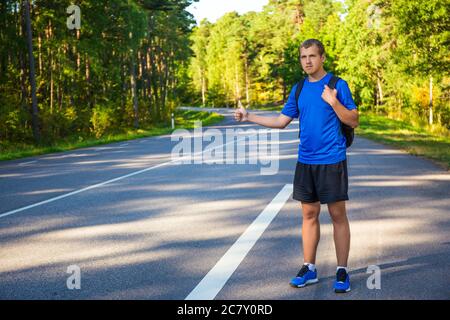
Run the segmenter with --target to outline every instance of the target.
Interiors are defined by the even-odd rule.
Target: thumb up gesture
[[[248,113],[245,108],[242,106],[235,110],[234,115],[236,121],[241,122],[248,121]]]

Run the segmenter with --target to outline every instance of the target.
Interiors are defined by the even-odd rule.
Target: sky
[[[206,17],[210,22],[214,22],[223,15],[228,12],[236,11],[241,14],[251,11],[262,11],[263,6],[267,4],[269,0],[201,0],[198,2],[194,3],[186,10],[193,14],[197,22],[198,23]]]

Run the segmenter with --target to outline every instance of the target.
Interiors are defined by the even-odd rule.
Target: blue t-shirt
[[[296,84],[292,89],[288,99],[281,113],[291,118],[299,118],[301,132],[298,155],[298,161],[307,164],[332,164],[337,163],[346,159],[346,140],[344,135],[342,134],[340,121],[332,107],[321,98],[324,89],[324,85],[328,83],[332,76],[331,72],[326,74],[322,79],[316,82],[309,82],[308,77],[306,79],[299,98],[299,111],[296,105],[295,100]],[[352,110],[357,108],[353,99],[348,85],[344,80],[340,79],[336,85],[338,101],[348,109]]]

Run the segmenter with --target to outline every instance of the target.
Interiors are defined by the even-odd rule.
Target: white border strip
[[[184,300],[210,300],[214,299],[254,245],[281,209],[292,194],[293,188],[292,184],[286,184],[283,188],[259,215],[240,237],[236,241],[216,264]]]
[[[38,160],[35,160],[31,161],[17,164],[20,166],[28,165],[29,164],[36,163],[37,161]]]
[[[68,193],[55,197],[23,207],[1,214],[0,213],[0,218],[1,218],[23,211],[39,206],[44,204],[53,202],[79,193],[99,187],[117,181],[148,171],[154,169],[170,164],[176,161],[170,161],[151,167],[122,176],[100,183],[93,185]],[[175,160],[179,162],[179,159]]]

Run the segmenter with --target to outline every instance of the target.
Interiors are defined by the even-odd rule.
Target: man
[[[295,118],[299,118],[300,126],[300,134],[299,155],[295,173],[293,199],[301,202],[303,220],[302,229],[304,263],[296,277],[291,280],[290,285],[299,288],[318,282],[317,271],[315,265],[317,248],[320,236],[319,214],[321,209],[320,204],[326,204],[333,223],[334,238],[337,260],[336,280],[334,284],[335,293],[342,293],[350,291],[350,281],[347,271],[347,266],[350,244],[350,230],[345,207],[348,196],[348,178],[346,156],[346,139],[341,130],[341,121],[354,129],[359,125],[358,112],[347,83],[341,79],[336,83],[336,88],[332,90],[327,86],[333,74],[324,71],[325,52],[323,44],[315,39],[309,39],[302,43],[299,49],[301,66],[308,76],[305,80],[298,101],[298,108],[295,100],[297,84],[292,89],[287,102],[278,117],[267,117],[254,115],[241,107],[235,111],[234,117],[238,121],[249,121],[266,127],[283,129]]]

